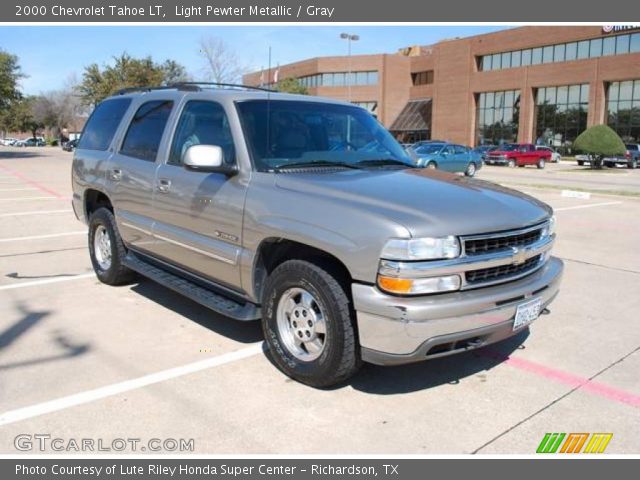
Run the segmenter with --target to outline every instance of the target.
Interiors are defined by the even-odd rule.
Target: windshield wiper
[[[371,159],[369,160],[363,160],[356,162],[356,165],[365,166],[386,166],[393,165],[402,166],[408,168],[415,168],[415,166],[400,160],[392,159]]]
[[[272,169],[276,172],[289,169],[303,168],[326,167],[338,167],[352,169],[357,169],[361,168],[351,163],[333,161],[319,160],[320,161],[302,162],[298,162],[286,164],[282,164],[275,167]]]

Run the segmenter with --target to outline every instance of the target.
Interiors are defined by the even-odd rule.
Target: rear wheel
[[[580,160],[577,161],[578,166],[582,166],[584,165],[584,161]]]
[[[92,264],[97,277],[101,282],[111,285],[119,285],[131,282],[136,274],[123,265],[123,261],[126,254],[126,249],[118,232],[113,213],[106,208],[100,208],[91,214],[89,222],[89,251]]]
[[[544,169],[545,167],[545,160],[542,158],[540,158],[537,163],[537,165],[536,165],[538,169]]]
[[[427,163],[426,168],[431,169],[436,169],[437,167],[436,163],[431,161]]]
[[[633,159],[628,165],[628,168],[632,169],[636,169],[637,167],[637,159]]]
[[[514,168],[516,165],[516,163],[514,159],[509,159],[507,164],[509,168]]]
[[[361,363],[350,301],[343,286],[326,270],[310,262],[299,260],[289,260],[277,267],[267,279],[262,310],[262,326],[272,359],[281,371],[297,381],[315,387],[328,387],[344,381],[357,371]]]
[[[465,175],[469,177],[473,177],[475,174],[477,169],[475,163],[471,162],[472,163],[469,163],[465,171]]]

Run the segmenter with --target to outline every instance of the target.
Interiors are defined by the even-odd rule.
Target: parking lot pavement
[[[524,188],[528,186],[538,186],[543,185],[549,188],[561,190],[566,189],[578,189],[611,194],[631,195],[636,197],[640,197],[640,169],[632,170],[620,167],[616,168],[605,168],[600,170],[592,169],[587,166],[579,166],[574,162],[563,161],[558,163],[547,163],[544,169],[540,170],[530,166],[522,168],[509,168],[505,166],[486,165],[478,172],[477,177],[483,179]]]
[[[561,293],[551,308],[552,312],[535,322],[530,332],[485,349],[419,364],[389,368],[367,365],[349,384],[329,390],[315,390],[291,381],[276,370],[262,350],[259,323],[239,323],[219,316],[147,280],[117,289],[100,284],[90,272],[85,230],[70,211],[69,169],[72,155],[53,149],[33,149],[9,158],[10,149],[0,149],[0,453],[16,453],[13,440],[17,434],[46,433],[63,439],[82,438],[103,439],[108,445],[113,438],[194,438],[195,453],[533,453],[546,432],[613,432],[607,453],[639,453],[640,389],[636,375],[640,364],[640,298],[635,292],[640,273],[638,208],[640,199],[595,195],[588,199],[562,197],[558,188],[534,187],[521,188],[556,208],[559,236],[555,253],[566,260],[566,271]],[[47,199],[6,201],[1,199],[33,195]],[[522,168],[507,173],[519,176]]]

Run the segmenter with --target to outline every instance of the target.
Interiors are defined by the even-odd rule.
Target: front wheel
[[[297,381],[315,387],[328,387],[344,381],[356,373],[361,363],[354,324],[351,303],[343,286],[326,270],[310,262],[299,260],[289,260],[277,267],[266,280],[262,312],[262,326],[272,359],[281,371]]]
[[[428,162],[426,166],[426,168],[431,169],[433,169],[432,170],[437,168],[437,166],[435,162]]]
[[[514,168],[516,165],[516,163],[514,159],[509,159],[507,164],[509,168]]]
[[[465,173],[465,175],[469,177],[473,177],[475,175],[476,171],[476,167],[475,163],[471,162],[467,167],[464,173]]]
[[[538,169],[544,169],[545,167],[545,160],[542,158],[540,158],[537,163],[537,165],[536,165]]]
[[[637,167],[637,159],[633,159],[628,165],[628,168],[631,169],[636,169]]]

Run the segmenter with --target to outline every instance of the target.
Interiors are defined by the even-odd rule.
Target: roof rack
[[[173,84],[171,84],[177,88],[184,87],[199,87],[202,85],[206,87],[212,87],[235,88],[239,88],[251,90],[256,90],[270,92],[275,92],[277,91],[268,88],[248,85],[242,84],[229,83],[215,82],[178,82]]]
[[[146,92],[162,90],[176,89],[182,91],[200,91],[202,90],[201,86],[224,88],[239,88],[251,90],[256,90],[270,92],[275,92],[275,90],[266,88],[232,83],[208,82],[177,82],[164,86],[134,87],[129,87],[121,89],[116,92],[116,95],[122,95],[135,92]]]

